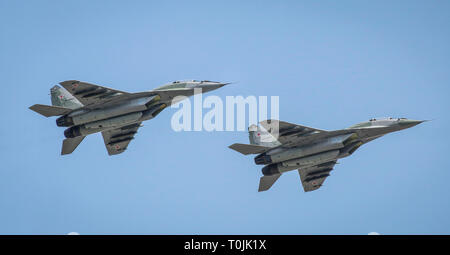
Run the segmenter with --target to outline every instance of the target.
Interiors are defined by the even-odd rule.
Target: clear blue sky
[[[0,234],[64,234],[74,231],[84,234],[366,234],[373,231],[383,234],[450,234],[449,102],[450,90],[450,5],[448,1],[195,1],[2,1],[0,5],[0,75],[2,83],[1,109]],[[245,157],[227,148],[232,142],[248,143],[247,132],[173,132],[169,122],[176,109],[167,109],[155,119],[147,122],[124,154],[108,157],[100,134],[89,136],[71,156],[59,156],[64,129],[56,127],[54,118],[47,119],[29,110],[29,106],[36,103],[50,104],[49,89],[58,82],[71,79],[85,81],[133,92],[148,90],[177,79],[204,79],[240,82],[211,93],[223,98],[228,95],[280,96],[280,119],[323,129],[340,129],[373,117],[388,116],[435,120],[404,131],[388,135],[362,147],[352,156],[342,160],[320,190],[308,193],[303,192],[296,172],[286,173],[269,192],[257,193],[261,167],[254,165],[252,157]]]

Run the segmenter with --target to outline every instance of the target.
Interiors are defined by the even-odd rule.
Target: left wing
[[[331,161],[329,162],[320,164],[315,166],[299,169],[298,170],[304,191],[306,192],[315,190],[320,188],[324,182],[326,178],[330,175],[330,173],[333,169],[333,168],[336,163],[336,161]]]
[[[75,80],[70,80],[59,83],[63,87],[85,106],[90,104],[103,102],[117,96],[130,94],[129,93],[101,86]]]
[[[103,139],[109,155],[114,155],[119,154],[125,151],[130,141],[134,139],[134,135],[136,134],[138,129],[141,125],[141,122],[137,123],[102,132]]]
[[[294,124],[282,121],[276,120],[267,120],[260,122],[261,126],[274,136],[283,146],[288,146],[300,140],[309,135],[318,133],[327,132],[327,131],[309,127],[301,125]]]

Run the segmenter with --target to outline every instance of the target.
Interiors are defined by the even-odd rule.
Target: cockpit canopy
[[[173,84],[184,83],[191,82],[195,82],[195,80],[178,80],[171,83]]]
[[[405,118],[397,118],[387,117],[383,117],[381,118],[373,118],[368,121],[372,121],[370,122],[375,121],[390,120],[396,120],[407,119]]]
[[[354,125],[348,128],[364,128],[372,126],[383,126],[390,125],[397,122],[400,122],[400,120],[406,120],[406,118],[397,118],[387,117],[384,117],[380,118],[373,118],[366,122],[359,123]]]
[[[201,80],[203,81],[195,80],[179,80],[172,82],[172,84],[185,83],[205,83],[203,82],[208,83],[217,83],[219,82],[215,82],[207,80]]]

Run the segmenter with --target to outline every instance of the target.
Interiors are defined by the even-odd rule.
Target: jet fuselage
[[[76,109],[67,114],[60,117],[56,120],[57,126],[64,127],[70,127],[64,131],[65,138],[72,138],[80,136],[84,136],[95,133],[115,128],[142,122],[154,118],[164,109],[171,104],[172,97],[162,98],[156,93],[159,91],[176,91],[181,89],[185,90],[184,94],[189,96],[193,94],[195,89],[201,89],[202,93],[216,89],[226,84],[222,83],[205,81],[196,81],[182,82],[178,81],[163,86],[149,92],[144,92],[117,96],[109,101],[96,105],[91,105]]]
[[[135,93],[131,93],[75,80],[70,80],[58,83],[63,87],[56,85],[50,89],[52,105],[34,104],[30,109],[46,117],[60,116],[56,121],[57,126],[68,127],[64,132],[66,138],[63,142],[61,153],[63,155],[72,153],[87,135],[101,132],[106,147],[109,155],[116,155],[125,151],[129,143],[134,137],[142,122],[153,118],[168,106],[195,94],[208,92],[219,88],[229,83],[224,83],[209,81],[175,81],[150,91]]]
[[[311,141],[310,143],[299,146],[289,147],[278,146],[256,156],[255,163],[259,165],[267,165],[262,169],[262,173],[266,176],[277,174],[301,168],[305,168],[318,165],[332,161],[334,162],[341,158],[348,157],[363,144],[382,136],[388,133],[397,131],[414,126],[422,122],[422,121],[409,120],[401,118],[396,119],[390,118],[378,120],[373,119],[368,122],[364,122],[353,126],[347,129],[332,131],[328,135],[323,138]]]

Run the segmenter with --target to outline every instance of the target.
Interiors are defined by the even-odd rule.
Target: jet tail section
[[[266,176],[262,176],[260,179],[259,187],[258,192],[265,191],[266,191],[272,187],[272,186],[278,179],[281,175],[282,174],[273,174],[275,175]]]
[[[64,88],[60,87],[56,85],[50,89],[52,105],[55,106],[59,106],[71,109],[75,109],[83,107],[83,104],[76,98],[71,94]]]
[[[248,129],[249,134],[249,138],[250,144],[254,145],[258,145],[268,147],[275,147],[281,144],[272,134],[263,128],[259,127],[255,125],[251,125]]]
[[[64,139],[61,152],[61,155],[71,154],[78,146],[83,140],[86,137],[84,136],[79,136],[77,137]]]
[[[57,116],[63,115],[68,113],[68,112],[72,111],[72,109],[58,106],[51,106],[39,104],[36,104],[28,108],[46,117]]]

